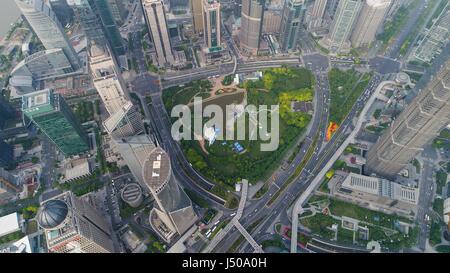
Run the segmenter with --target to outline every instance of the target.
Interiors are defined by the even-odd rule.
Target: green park
[[[220,88],[232,90],[224,94],[217,96],[218,92],[213,88],[213,84],[209,80],[195,81],[181,87],[169,88],[163,92],[163,101],[169,114],[173,106],[180,104],[190,104],[195,96],[201,97],[204,101],[203,105],[214,104],[219,105],[223,110],[228,105],[233,103],[240,104],[246,101],[247,105],[254,105],[258,110],[260,105],[279,105],[279,147],[274,151],[261,151],[261,144],[270,141],[256,140],[249,140],[250,131],[248,126],[249,114],[246,112],[246,140],[233,141],[217,140],[211,145],[195,140],[181,140],[181,147],[192,166],[203,175],[217,184],[212,190],[220,196],[224,196],[227,191],[234,189],[234,184],[242,179],[247,179],[252,183],[265,179],[276,169],[289,150],[294,147],[300,136],[305,130],[311,119],[311,115],[304,112],[294,112],[291,108],[291,102],[310,102],[313,98],[313,90],[314,78],[311,72],[305,69],[280,67],[265,70],[261,79],[253,81],[246,81],[238,86],[229,85]],[[242,150],[237,151],[236,145],[237,141]],[[271,116],[268,112],[268,121]]]

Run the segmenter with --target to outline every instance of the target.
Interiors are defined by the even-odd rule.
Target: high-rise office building
[[[117,24],[122,24],[126,18],[128,14],[128,12],[124,4],[124,1],[122,0],[108,0],[108,4],[110,8],[111,12],[112,15]]]
[[[257,55],[260,43],[261,36],[263,23],[264,10],[265,0],[242,0],[241,21],[241,26],[239,34],[239,41],[240,47],[243,53],[249,55]]]
[[[220,4],[217,0],[203,0],[203,15],[204,35],[205,45],[210,48],[220,47],[221,43],[221,25]]]
[[[280,41],[281,50],[285,52],[292,49],[295,49],[296,45],[297,45],[299,32],[304,17],[305,11],[305,0],[286,0],[283,11],[282,21],[281,22],[280,37],[279,41]]]
[[[161,66],[170,65],[174,63],[175,61],[171,46],[167,23],[165,10],[163,2],[160,0],[143,0],[142,3],[145,16],[147,22],[147,26],[156,52],[158,65]]]
[[[48,251],[52,253],[114,253],[114,246],[111,237],[111,228],[102,214],[89,202],[76,197],[73,193],[69,191],[45,201],[41,205],[36,216],[39,226],[43,229],[47,244]]]
[[[110,116],[105,121],[103,124],[108,133],[114,138],[121,138],[141,133],[144,129],[142,121],[142,117],[138,109],[132,104],[124,81],[119,68],[108,48],[92,43],[89,49],[89,64],[93,83],[103,102]]]
[[[108,0],[95,0],[95,4],[97,9],[97,13],[100,18],[110,46],[112,50],[116,56],[125,55],[125,44],[123,39],[119,31],[113,16],[109,5]]]
[[[72,7],[75,16],[77,20],[81,25],[89,43],[94,42],[99,45],[106,45],[107,41],[106,37],[103,31],[102,24],[100,19],[96,13],[96,7],[92,0],[71,0],[67,2]]]
[[[93,83],[103,102],[107,111],[111,115],[118,111],[126,102],[130,100],[129,94],[126,88],[126,85],[123,79],[119,68],[113,57],[107,47],[94,43],[91,44],[89,51],[89,66]]]
[[[323,39],[320,42],[323,46],[329,49],[332,54],[334,54],[351,51],[350,50],[351,47],[349,39],[355,22],[358,17],[363,1],[361,0],[341,0],[337,8],[330,30],[329,34]]]
[[[46,49],[54,49],[61,48],[75,69],[79,69],[80,65],[79,59],[74,49],[64,31],[64,29],[61,25],[55,14],[48,4],[41,0],[14,0],[28,22]]]
[[[440,55],[444,58],[439,63],[435,64],[433,68],[429,70],[431,76],[424,79],[425,83],[422,89],[420,81],[416,87],[419,88],[420,92],[401,114],[391,125],[372,148],[368,151],[367,158],[367,168],[369,173],[373,172],[386,177],[393,177],[403,169],[416,155],[422,151],[425,145],[429,143],[439,134],[442,129],[450,123],[450,59],[448,54],[450,53],[450,46],[447,46],[446,50]]]
[[[203,11],[202,6],[203,0],[190,0],[191,4],[191,12],[193,17],[193,21],[194,29],[195,33],[203,33],[204,29],[203,22]]]
[[[263,30],[262,30],[264,34],[269,34],[278,35],[280,31],[280,29],[282,18],[283,10],[281,6],[281,8],[277,7],[276,9],[272,8],[265,11],[264,13],[263,26]]]
[[[35,91],[35,87],[40,86],[41,81],[83,73],[79,70],[75,70],[61,48],[56,48],[54,49],[49,49],[37,52],[27,57],[17,64],[11,72],[9,82],[12,87],[14,87],[18,94],[23,94]],[[32,78],[31,86],[23,85],[22,78]]]
[[[103,124],[105,128],[109,135],[114,139],[120,139],[139,134],[145,132],[144,126],[142,121],[142,117],[137,106],[133,105],[130,101],[126,101],[124,105],[113,114],[106,119]]]
[[[4,127],[7,120],[14,118],[15,116],[16,111],[15,110],[4,97],[0,92],[0,129],[2,129]]]
[[[52,93],[54,92],[50,89],[46,89],[27,94],[22,97],[22,112],[42,130],[42,131],[55,145],[65,156],[70,156],[85,152],[89,150],[88,142],[88,137],[81,125],[78,121],[68,105],[66,103],[61,95]]]
[[[352,34],[351,38],[352,46],[355,47],[367,46],[374,41],[377,31],[380,27],[384,21],[386,13],[391,5],[392,0],[366,0],[364,3]]]
[[[13,147],[7,143],[1,138],[0,139],[0,167],[5,167],[10,166],[13,162],[14,164],[14,158]]]
[[[58,19],[63,26],[72,23],[74,14],[73,15],[73,11],[70,7],[67,2],[67,0],[49,0],[50,5],[52,9],[55,13]]]
[[[116,141],[118,150],[130,169],[132,173],[141,186],[149,190],[155,199],[157,206],[150,212],[150,223],[163,239],[169,241],[177,234],[183,234],[187,229],[193,225],[197,218],[193,210],[191,201],[183,190],[179,186],[172,173],[169,156],[161,148],[156,147],[148,135],[138,135]]]
[[[129,168],[134,177],[138,181],[142,188],[146,188],[146,186],[142,173],[144,162],[149,154],[152,152],[155,147],[155,145],[149,136],[145,134],[139,135],[131,136],[127,138],[119,139],[115,140],[117,149]]]
[[[192,206],[192,202],[183,190],[179,186],[172,173],[170,158],[166,152],[159,147],[155,147],[151,153],[147,155],[142,171],[145,183],[155,199],[157,205],[150,211],[149,221],[152,226],[166,241],[170,241],[176,234],[182,235],[194,224],[197,218]]]
[[[320,27],[322,24],[327,4],[327,0],[315,0],[314,5],[312,5],[310,10],[309,13],[309,20],[307,26],[309,30]]]

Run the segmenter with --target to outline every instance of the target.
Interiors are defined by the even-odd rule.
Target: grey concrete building
[[[169,241],[177,234],[182,235],[196,222],[197,218],[192,206],[192,202],[183,190],[179,186],[172,173],[171,164],[169,156],[166,152],[157,146],[146,158],[142,172],[143,177],[148,188],[155,199],[157,206],[154,207],[150,213],[149,218],[150,223],[154,229],[158,232],[163,239]]]

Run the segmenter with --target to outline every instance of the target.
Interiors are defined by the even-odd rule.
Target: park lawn
[[[437,246],[436,249],[438,252],[443,253],[450,253],[450,245],[439,245],[441,246]]]
[[[202,98],[206,98],[210,96],[211,87],[212,87],[210,80],[197,80],[192,82],[181,87],[179,86],[172,87],[165,89],[162,96],[164,104],[170,116],[171,109],[175,106],[180,104],[185,105],[189,104],[194,97],[197,96]]]
[[[436,191],[437,194],[442,194],[442,188],[446,185],[447,181],[447,178],[448,174],[444,171],[440,170],[436,172],[436,182],[437,186]]]
[[[83,123],[89,121],[94,120],[94,103],[91,101],[82,101],[72,106],[72,110],[73,110],[75,115],[81,123]]]
[[[330,97],[330,121],[337,123],[339,125],[343,121],[350,111],[357,100],[369,83],[372,75],[368,73],[362,74],[354,70],[343,71],[336,68],[333,68],[329,73],[329,79],[331,92]]]
[[[334,219],[330,216],[325,215],[318,212],[315,216],[299,219],[300,224],[310,229],[313,234],[316,234],[324,238],[329,239],[333,238],[334,237],[334,233],[333,231],[329,229],[334,224],[339,224],[339,221]]]
[[[373,226],[369,226],[369,240],[373,240],[379,242],[383,248],[388,249],[388,251],[397,251],[399,250],[413,247],[417,243],[418,233],[419,230],[417,226],[410,229],[409,234],[405,234],[398,232],[390,234],[386,232],[386,231],[379,227]]]
[[[354,231],[343,228],[341,227],[343,226],[339,225],[337,237],[337,242],[346,245],[352,245],[358,243],[357,240],[355,243],[353,240],[355,231],[354,233]]]
[[[209,208],[209,205],[207,201],[201,196],[195,192],[187,188],[184,188],[185,193],[186,193],[191,200],[200,207],[203,208]]]
[[[352,154],[357,155],[361,155],[361,149],[358,148],[351,144],[349,144],[344,151],[344,155]]]
[[[124,219],[130,217],[135,213],[146,207],[146,204],[142,203],[140,206],[136,207],[137,208],[131,206],[127,203],[121,199],[119,200],[120,208],[120,217]]]
[[[434,246],[441,243],[441,225],[439,222],[435,222],[433,221],[431,225],[430,232],[429,241],[431,246]]]
[[[439,198],[435,198],[434,202],[433,203],[433,210],[440,215],[444,214],[443,213],[444,207],[444,200]]]
[[[411,221],[403,217],[395,215],[390,215],[383,213],[374,211],[346,202],[333,198],[329,198],[329,208],[332,215],[341,216],[345,216],[367,222],[372,224],[381,226],[392,229],[395,229],[395,221],[401,221],[406,223],[410,223]]]

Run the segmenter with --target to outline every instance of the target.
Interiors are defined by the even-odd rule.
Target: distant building
[[[257,55],[259,49],[261,37],[263,22],[265,0],[242,0],[241,21],[241,26],[239,34],[239,41],[240,47],[243,53],[247,55]]]
[[[289,50],[295,50],[299,37],[298,38],[300,28],[302,25],[305,13],[305,0],[286,0],[285,2],[281,24],[279,39],[282,51],[286,52]]]
[[[14,0],[35,33],[46,49],[54,49],[61,48],[69,60],[74,69],[78,69],[80,66],[80,62],[78,57],[68,38],[65,33],[63,28],[50,6],[46,1],[38,0]]]
[[[221,22],[220,3],[215,0],[203,0],[203,15],[204,35],[205,45],[209,48],[216,48],[221,46]]]
[[[367,46],[373,42],[375,38],[377,31],[380,27],[384,21],[387,12],[393,0],[368,0],[364,2],[364,3],[351,37],[352,47],[358,47]]]
[[[342,53],[348,52],[351,47],[349,39],[353,29],[354,24],[358,17],[363,1],[361,0],[340,0],[338,6],[331,25],[329,34],[320,41],[321,44],[328,49],[329,49],[332,54]]]
[[[265,34],[271,34],[278,35],[280,31],[281,22],[282,18],[283,10],[281,9],[269,9],[264,12],[263,24],[263,28],[262,32]]]
[[[142,3],[145,15],[147,25],[156,53],[158,65],[161,67],[174,64],[175,60],[172,50],[171,44],[164,5],[161,0],[143,0]]]
[[[193,17],[193,21],[194,29],[195,33],[203,33],[204,29],[203,20],[203,4],[202,4],[204,0],[190,0],[191,6],[191,12]]]
[[[46,241],[49,252],[58,253],[110,253],[114,252],[114,246],[111,237],[111,228],[104,217],[89,203],[77,197],[71,192],[66,192],[62,194],[45,201],[41,204],[36,217],[39,225],[44,231]]]
[[[98,45],[102,45],[104,46],[108,43],[104,32],[103,31],[102,24],[100,19],[97,15],[95,11],[96,9],[93,0],[72,0],[67,2],[70,5],[74,12],[75,17],[82,27],[88,41],[88,46],[90,42],[94,42]]]
[[[327,4],[327,0],[316,0],[312,6],[310,7],[312,7],[308,13],[308,18],[307,27],[309,31],[322,26],[323,22],[323,19],[325,12]]]
[[[79,154],[89,150],[88,137],[81,125],[61,95],[52,93],[54,92],[50,89],[46,89],[27,94],[22,97],[22,112],[41,129],[44,134],[48,137],[65,156],[70,156]]]

